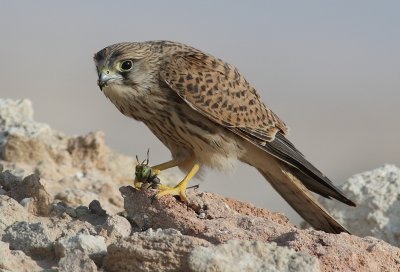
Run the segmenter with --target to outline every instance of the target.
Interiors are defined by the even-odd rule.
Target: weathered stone
[[[42,271],[43,269],[33,260],[28,256],[25,255],[23,251],[11,250],[9,248],[9,244],[4,242],[0,241],[0,271],[16,271],[25,272]]]
[[[53,253],[53,242],[51,239],[47,229],[42,223],[15,222],[5,230],[2,240],[10,244],[10,249],[15,250],[21,250],[28,255],[44,257],[45,256],[51,256]]]
[[[72,251],[68,252],[65,256],[61,258],[58,264],[58,270],[56,271],[63,272],[94,272],[98,271],[95,263],[83,252],[79,250],[75,250],[77,251]]]
[[[355,175],[346,182],[341,187],[345,194],[357,204],[355,208],[344,205],[336,201],[329,201],[325,199],[321,199],[321,201],[331,214],[345,225],[354,234],[360,236],[373,236],[388,242],[396,246],[400,246],[400,173],[400,169],[393,165],[386,165],[381,168]]]
[[[100,202],[97,200],[93,200],[89,205],[89,210],[92,211],[90,212],[99,216],[106,216],[107,214],[107,213],[101,206]]]
[[[280,247],[273,243],[265,243],[257,241],[245,241],[231,240],[226,243],[221,245],[208,247],[198,247],[193,250],[190,255],[189,262],[190,269],[195,272],[221,271],[240,272],[242,271],[275,272],[285,271],[290,272],[316,272],[320,271],[318,259],[306,253],[294,251],[285,247]]]
[[[189,271],[190,263],[196,269],[209,269],[214,264],[220,265],[229,260],[243,261],[231,269],[241,268],[249,259],[254,260],[252,269],[256,269],[272,256],[275,267],[300,268],[307,253],[318,259],[321,271],[400,271],[400,249],[370,237],[362,238],[346,234],[335,235],[311,230],[301,230],[290,224],[285,216],[238,201],[213,194],[189,191],[189,204],[184,204],[170,196],[152,200],[154,193],[137,191],[128,186],[121,188],[123,199],[117,188],[122,184],[132,184],[135,168],[135,160],[112,151],[105,145],[103,134],[98,132],[76,137],[69,137],[33,120],[30,101],[0,100],[0,163],[6,170],[0,171],[0,238],[9,242],[0,246],[0,270],[25,271],[96,271],[96,267],[89,255],[97,262],[99,270],[110,271]],[[370,222],[371,234],[390,240],[394,245],[397,238],[398,189],[396,169],[392,168],[381,173],[364,176],[365,186],[357,187],[361,182],[356,180],[347,194],[360,205],[359,217],[352,215],[351,220],[358,229],[362,229]],[[53,256],[52,241],[64,241],[58,253],[60,260]],[[175,185],[178,179],[163,171],[163,183],[167,184],[170,178]],[[73,241],[80,235],[86,235],[88,241]],[[161,228],[165,230],[140,232],[150,228]],[[7,246],[24,250],[28,255],[19,250],[5,250]],[[104,253],[104,243],[109,245],[108,252]],[[268,256],[263,260],[260,255],[268,251]],[[34,258],[39,268],[29,262]],[[126,219],[115,214],[126,214]],[[189,256],[198,261],[189,262]],[[3,194],[14,196],[17,201]],[[229,240],[237,240],[233,246]],[[294,256],[289,249],[297,251]],[[18,261],[21,267],[13,266]],[[55,196],[62,200],[51,200]],[[215,256],[222,256],[217,262]],[[99,252],[98,256],[89,252]]]
[[[123,217],[118,215],[114,215],[107,218],[106,222],[103,224],[101,228],[105,231],[108,237],[115,239],[115,238],[128,237],[131,233],[131,225],[127,219]]]
[[[119,239],[108,247],[108,253],[104,263],[107,271],[189,271],[188,257],[190,252],[195,246],[209,246],[210,244],[205,240],[183,235],[179,232],[173,229],[159,230],[155,231],[151,230],[140,233],[135,233],[130,237]]]
[[[33,201],[30,208],[32,213],[38,215],[47,215],[50,211],[50,206],[54,198],[46,192],[44,185],[41,183],[39,175],[33,174],[26,177],[19,183],[13,185],[8,193],[8,195],[15,199],[19,202],[27,198],[32,198]]]
[[[252,239],[256,239],[271,240],[278,235],[277,228],[282,232],[291,230],[295,228],[285,217],[280,214],[270,212],[265,209],[257,208],[250,204],[245,203],[224,198],[215,194],[198,192],[189,192],[188,195],[191,203],[187,205],[178,201],[173,197],[164,197],[160,199],[152,200],[152,193],[139,191],[129,186],[119,188],[124,198],[125,208],[127,212],[127,216],[136,226],[138,230],[144,230],[150,228],[173,228],[178,230],[185,234],[205,239],[213,243],[221,243],[235,238]],[[199,218],[198,214],[202,213],[205,209],[207,211],[206,220]]]
[[[4,195],[0,195],[0,238],[4,233],[5,229],[12,224],[17,221],[23,221],[28,220],[29,216],[29,215],[25,209],[16,201],[8,196]]]
[[[16,176],[13,174],[8,170],[5,171],[0,173],[0,186],[1,186],[7,191],[8,191],[17,186],[22,180],[21,178]]]
[[[62,238],[57,241],[55,245],[55,251],[57,256],[61,258],[68,255],[71,252],[77,251],[81,251],[84,253],[97,263],[100,264],[107,252],[107,248],[104,237],[100,236],[95,236],[83,234],[79,234],[75,236]]]
[[[79,163],[81,168],[85,171],[89,168],[93,168],[94,167],[107,172],[107,164],[105,160],[106,155],[106,151],[103,147],[105,146],[104,139],[104,132],[92,132],[84,136],[80,136],[73,138],[69,139],[67,149],[68,151],[74,159],[73,161]],[[95,162],[95,164],[92,163]]]

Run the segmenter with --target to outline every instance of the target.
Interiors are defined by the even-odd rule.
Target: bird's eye
[[[128,70],[132,69],[133,63],[131,60],[126,60],[122,62],[120,66],[121,70],[124,71],[130,71]]]

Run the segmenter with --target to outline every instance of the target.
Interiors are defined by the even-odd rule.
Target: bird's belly
[[[137,120],[142,121],[169,150],[174,158],[187,158],[193,155],[201,164],[222,170],[228,170],[234,167],[235,163],[244,153],[242,139],[221,125],[216,123],[205,117],[191,108],[181,100],[177,99],[145,99],[145,97],[133,97],[130,91],[121,87],[118,89],[110,90],[105,94],[122,113]]]
[[[171,152],[173,157],[178,158],[193,156],[203,165],[221,170],[229,170],[233,168],[237,160],[244,153],[242,141],[239,137],[220,125],[215,123],[192,110],[188,116],[171,111],[168,115],[160,115],[165,118],[153,118],[144,122],[149,128]]]

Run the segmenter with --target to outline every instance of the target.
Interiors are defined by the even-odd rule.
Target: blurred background
[[[121,41],[171,40],[186,43],[219,57],[235,65],[260,92],[265,103],[291,127],[290,139],[308,158],[337,184],[341,184],[353,174],[372,169],[387,163],[393,163],[400,166],[400,49],[400,1],[179,1],[97,1],[4,1],[0,8],[1,39],[0,44],[0,98],[28,98],[33,101],[36,119],[68,134],[75,135],[100,130],[106,132],[106,142],[114,149],[130,156],[138,155],[143,159],[149,146],[152,165],[170,159],[169,151],[141,124],[124,116],[105,98],[96,85],[97,78],[92,58],[93,54],[107,45]],[[296,223],[300,219],[256,171],[248,166],[239,164],[237,171],[228,175],[209,171],[201,185],[201,189],[219,193],[287,214]]]

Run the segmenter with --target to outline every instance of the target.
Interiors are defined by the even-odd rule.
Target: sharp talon
[[[170,187],[162,185],[160,185],[158,189],[158,193],[156,194],[156,198],[158,198],[162,197],[166,195],[179,196],[181,201],[187,203],[188,199],[186,194],[187,186],[191,178],[196,174],[200,167],[200,164],[196,163],[195,163],[192,168],[183,180],[178,184],[174,187]],[[156,173],[157,169],[153,169],[154,173]],[[198,188],[198,184],[197,186],[194,186],[194,188]]]
[[[195,185],[192,186],[186,188],[188,189],[198,189],[199,188],[199,184]]]
[[[179,197],[182,202],[187,202],[186,189],[184,186],[179,186],[179,185],[175,187],[171,187],[165,186],[161,187],[156,195],[157,198],[164,197],[162,196],[170,195]]]

